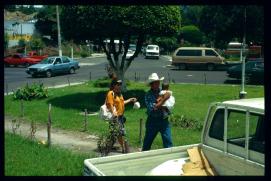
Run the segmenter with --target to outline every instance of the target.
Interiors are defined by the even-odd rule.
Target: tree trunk
[[[122,87],[121,88],[122,92],[126,92],[127,91],[127,87],[125,78],[124,74],[125,76],[125,72],[122,70],[114,70],[117,72],[115,72],[119,80],[120,78],[122,81]]]

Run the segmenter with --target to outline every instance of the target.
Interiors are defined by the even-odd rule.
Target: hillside
[[[34,19],[34,17],[35,17],[37,13],[32,13],[34,14],[27,15],[19,11],[11,12],[10,12],[6,10],[4,10],[4,20],[6,21],[10,21],[14,20],[22,22],[28,21]]]

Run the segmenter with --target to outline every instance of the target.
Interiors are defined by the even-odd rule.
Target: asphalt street
[[[142,82],[146,81],[148,75],[155,71],[160,76],[164,76],[166,80],[177,83],[203,83],[210,84],[239,83],[233,80],[227,80],[226,70],[208,71],[203,69],[201,70],[178,70],[171,66],[170,56],[160,56],[160,59],[146,59],[140,54],[132,63],[125,75],[127,79],[132,80],[136,79]],[[83,82],[91,79],[94,80],[106,76],[107,74],[105,67],[108,62],[105,57],[98,57],[94,58],[87,58],[77,59],[80,63],[80,69],[74,74],[59,75],[49,78],[43,77],[33,78],[25,72],[26,68],[22,67],[9,67],[4,69],[5,75],[4,79],[5,83],[5,92],[9,92],[18,88],[25,85],[26,83],[30,84],[35,82],[38,83],[42,83],[46,86],[53,86],[61,84],[65,84],[79,82]]]

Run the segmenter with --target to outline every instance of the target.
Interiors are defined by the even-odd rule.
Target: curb
[[[46,87],[44,87],[49,89],[54,88],[63,88],[64,87],[78,85],[86,83],[84,82],[75,82],[77,83],[63,84],[52,86]],[[12,95],[14,93],[12,92],[8,92],[8,94],[6,93],[4,93],[4,96],[8,95]]]

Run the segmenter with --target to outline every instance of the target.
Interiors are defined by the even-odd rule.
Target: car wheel
[[[156,58],[159,59],[159,56]]]
[[[149,57],[145,56],[145,60],[146,59]]]
[[[70,68],[69,72],[70,74],[74,74],[75,73],[75,69],[74,68]]]
[[[179,70],[185,70],[186,69],[186,65],[184,64],[179,64],[178,68],[179,66]]]
[[[29,67],[30,65],[30,64],[26,62],[25,64],[24,62],[24,67]]]
[[[214,64],[207,64],[207,70],[209,71],[213,71],[215,68]]]
[[[38,77],[34,74],[30,75],[34,78]]]
[[[47,70],[46,73],[46,77],[50,78],[51,76],[52,78],[52,72],[49,70]]]

